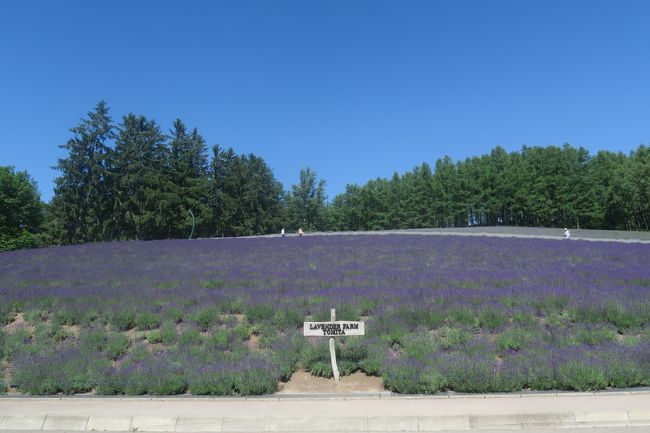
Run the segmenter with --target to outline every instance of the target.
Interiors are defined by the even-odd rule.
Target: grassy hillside
[[[525,389],[589,389],[650,385],[650,245],[555,240],[402,235],[310,236],[306,237],[135,242],[86,245],[0,253],[0,346],[5,384],[10,391],[36,394],[94,392],[105,394],[175,394],[180,393],[228,395],[270,393],[298,367],[318,375],[331,376],[326,338],[303,338],[301,331],[304,320],[329,320],[329,308],[336,308],[338,320],[366,320],[366,336],[338,338],[339,365],[345,374],[358,369],[383,377],[388,388],[405,393],[428,393],[448,389],[467,392],[510,391]]]

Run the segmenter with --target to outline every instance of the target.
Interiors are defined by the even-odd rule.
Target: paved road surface
[[[632,392],[488,395],[415,397],[395,396],[300,397],[216,398],[101,398],[76,397],[56,398],[26,398],[8,397],[0,398],[0,431],[23,429],[31,430],[100,431],[165,431],[188,432],[192,431],[253,432],[263,431],[286,432],[316,431],[320,432],[421,431],[516,429],[545,428],[650,427],[650,390]]]

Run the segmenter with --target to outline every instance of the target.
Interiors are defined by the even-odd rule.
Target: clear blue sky
[[[405,172],[425,161],[432,163],[447,154],[456,160],[485,153],[499,144],[512,152],[526,145],[583,145],[593,153],[601,149],[627,152],[650,141],[650,2],[645,0],[477,1],[456,0],[396,1],[327,0],[317,1],[3,1],[0,6],[0,163],[28,171],[37,182],[44,200],[50,200],[56,171],[50,169],[64,153],[57,147],[71,137],[69,130],[101,99],[108,101],[114,121],[131,111],[154,119],[167,131],[178,116],[190,127],[197,127],[209,143],[233,147],[237,153],[253,153],[265,159],[287,190],[297,181],[300,168],[311,166],[326,182],[330,200],[348,184]]]

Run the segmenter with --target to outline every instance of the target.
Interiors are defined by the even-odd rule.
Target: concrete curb
[[[380,432],[393,431],[416,432],[430,432],[450,430],[465,431],[493,429],[512,430],[571,428],[625,427],[650,426],[650,409],[639,411],[581,412],[487,415],[423,416],[364,416],[342,417],[275,417],[271,416],[257,417],[188,417],[166,416],[98,416],[0,415],[0,430],[79,431],[128,431],[151,432],[341,432]]]
[[[375,392],[341,393],[280,393],[245,396],[202,396],[190,395],[156,396],[152,395],[134,396],[126,396],[122,395],[114,396],[80,394],[72,395],[36,395],[8,394],[0,395],[0,402],[16,400],[35,401],[62,400],[73,401],[77,400],[132,401],[136,402],[149,401],[276,401],[307,400],[365,400],[369,399],[384,400],[443,400],[466,399],[499,399],[553,397],[597,397],[650,395],[650,387],[638,387],[629,389],[613,389],[594,391],[526,391],[510,393],[488,393],[484,394],[470,393],[443,392],[435,394],[402,394],[389,391]]]

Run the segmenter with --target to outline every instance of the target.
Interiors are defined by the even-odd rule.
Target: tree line
[[[642,145],[629,154],[601,151],[592,157],[586,149],[571,146],[523,147],[521,151],[509,153],[499,146],[488,154],[455,162],[448,156],[437,160],[433,168],[427,162],[402,175],[395,173],[390,179],[378,178],[361,185],[349,184],[344,192],[328,202],[324,180],[308,167],[300,171],[298,183],[286,191],[263,159],[253,154],[237,155],[233,149],[214,145],[209,148],[197,128],[189,129],[178,118],[166,134],[154,120],[130,112],[115,126],[105,102],[101,101],[71,130],[72,136],[62,147],[68,153],[54,166],[58,171],[53,198],[49,204],[41,203],[36,185],[27,172],[17,172],[11,167],[0,167],[0,250],[46,245],[137,239],[234,236],[276,233],[280,228],[314,230],[363,230],[494,225],[509,225],[634,230],[650,230],[650,148]]]

